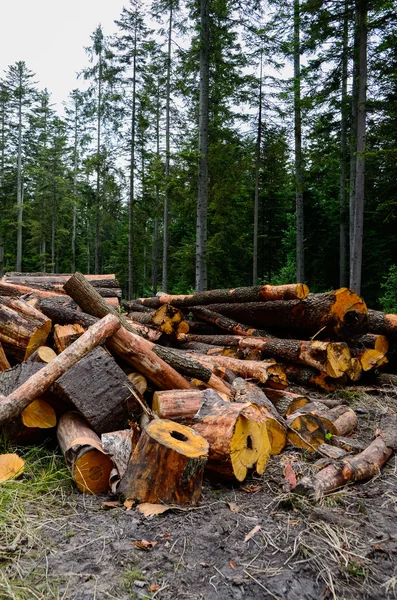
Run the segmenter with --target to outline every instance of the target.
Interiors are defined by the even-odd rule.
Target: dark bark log
[[[183,424],[190,425],[195,417],[198,417],[201,410],[206,402],[222,402],[222,398],[214,390],[208,389],[203,390],[194,389],[190,390],[171,390],[154,392],[152,410],[156,412],[161,419],[166,419],[175,421]]]
[[[81,325],[75,324],[62,325],[54,324],[54,343],[57,353],[60,354],[64,350],[79,337],[84,333],[85,329]]]
[[[32,354],[31,354],[27,360],[28,362],[43,363],[47,364],[57,356],[57,355],[53,349],[47,346],[41,346]]]
[[[274,286],[268,285],[229,289],[212,290],[199,292],[189,295],[176,295],[162,294],[154,298],[140,298],[135,301],[149,307],[157,308],[163,304],[170,304],[177,307],[182,307],[201,306],[216,303],[227,303],[258,302],[280,300],[303,299],[308,295],[309,291],[306,285],[302,284],[288,284],[290,285]]]
[[[204,470],[208,455],[208,442],[189,427],[171,421],[156,419],[145,426],[120,485],[120,493],[125,497],[140,502],[188,505],[193,505],[197,503],[200,497]]]
[[[317,387],[326,391],[334,391],[338,386],[342,385],[346,382],[346,378],[342,377],[338,379],[331,378],[326,374],[307,367],[289,364],[285,364],[284,367],[288,380],[302,386]]]
[[[374,349],[368,349],[352,348],[351,351],[353,358],[357,358],[360,362],[363,371],[367,372],[371,370],[376,369],[385,364],[387,364],[388,360],[384,354],[384,353]]]
[[[16,417],[36,398],[40,396],[64,373],[73,366],[94,348],[108,337],[112,335],[120,326],[119,321],[111,315],[108,315],[90,328],[77,340],[63,352],[48,364],[41,368],[39,364],[35,363],[27,363],[31,369],[39,367],[39,370],[20,386],[9,395],[1,399],[0,404],[0,424],[4,424]]]
[[[258,337],[265,336],[266,332],[261,331],[251,327],[244,325],[217,313],[209,310],[206,308],[198,306],[189,308],[193,315],[217,326],[219,329],[228,331],[232,334],[240,336],[254,336]]]
[[[349,407],[340,405],[330,409],[319,401],[313,401],[299,408],[299,414],[311,414],[319,417],[321,420],[326,431],[334,435],[343,436],[351,434],[357,427],[358,421],[356,413],[351,409]]]
[[[368,312],[368,328],[371,333],[384,335],[390,338],[390,339],[397,340],[397,314],[389,314],[379,311],[371,310],[371,308]]]
[[[389,344],[388,340],[386,336],[373,333],[368,333],[361,336],[356,337],[350,340],[349,341],[349,346],[353,348],[374,349],[384,354],[388,352],[389,348]],[[369,311],[369,321],[370,319],[370,313],[373,311]],[[396,328],[397,326],[397,319],[396,321]]]

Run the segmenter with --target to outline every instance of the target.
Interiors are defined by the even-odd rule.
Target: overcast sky
[[[81,84],[75,74],[88,64],[84,47],[90,45],[90,36],[98,24],[102,24],[105,34],[112,34],[116,29],[114,20],[119,18],[123,6],[129,4],[128,0],[0,0],[0,75],[2,76],[9,65],[21,60],[25,61],[28,68],[34,72],[40,89],[47,88],[52,95],[52,100],[60,109],[62,101],[66,99],[70,91]]]

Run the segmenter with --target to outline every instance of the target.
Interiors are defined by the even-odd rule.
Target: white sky
[[[91,45],[90,36],[98,24],[102,25],[105,35],[114,33],[116,29],[114,20],[119,18],[123,5],[128,6],[129,0],[0,0],[0,77],[9,65],[24,59],[28,68],[36,74],[37,88],[42,89],[47,88],[51,94],[52,100],[60,110],[62,101],[66,100],[71,89],[82,86],[82,81],[77,80],[76,73],[88,64],[84,47]]]

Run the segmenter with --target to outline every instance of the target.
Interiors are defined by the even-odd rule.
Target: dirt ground
[[[3,577],[0,598],[28,599],[103,600],[107,599],[214,600],[260,599],[265,600],[379,600],[397,597],[397,474],[395,456],[390,459],[380,476],[366,483],[352,485],[327,497],[319,504],[283,491],[283,467],[290,460],[297,475],[313,471],[316,457],[287,449],[283,454],[272,458],[263,476],[245,481],[241,486],[214,485],[206,481],[199,505],[191,509],[176,509],[157,516],[145,517],[135,508],[128,510],[123,506],[108,507],[102,504],[110,498],[83,496],[69,485],[60,488],[51,510],[45,509],[46,497],[41,506],[27,504],[31,535],[0,554],[0,573]],[[357,436],[366,442],[371,440],[381,413],[389,406],[396,410],[397,396],[390,394],[349,398],[349,404],[358,409],[360,424]],[[139,549],[133,542],[144,540],[157,543],[149,550]],[[6,577],[14,584],[7,588]]]

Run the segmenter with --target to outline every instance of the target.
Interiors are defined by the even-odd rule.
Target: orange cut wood
[[[6,481],[19,475],[24,471],[25,461],[16,454],[0,454],[0,482]]]
[[[55,411],[45,400],[38,398],[32,402],[29,406],[25,408],[21,414],[21,418],[22,422],[25,427],[32,428],[48,429],[56,426],[57,420]]]

